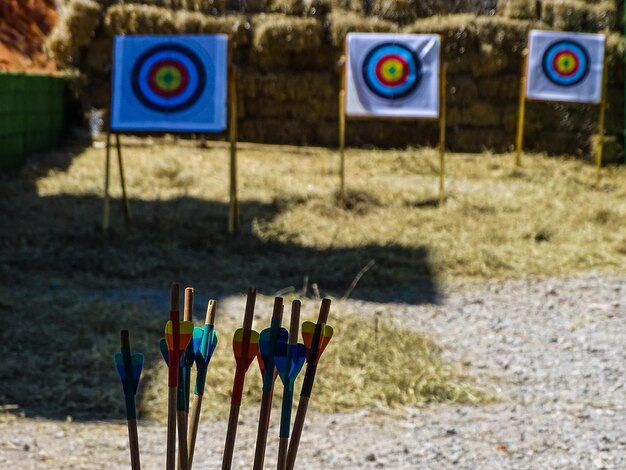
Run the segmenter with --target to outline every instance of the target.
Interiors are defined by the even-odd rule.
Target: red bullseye
[[[409,73],[409,65],[404,58],[397,54],[388,54],[379,60],[375,67],[376,77],[384,85],[392,87],[401,85],[407,80]]]
[[[167,59],[156,62],[151,68],[148,73],[148,85],[152,92],[161,97],[166,98],[171,98],[179,95],[185,91],[189,84],[189,75],[185,66],[176,60]]]
[[[555,54],[553,61],[553,67],[556,72],[560,75],[566,77],[574,75],[579,69],[580,65],[578,60],[575,54],[567,50],[563,50]]]

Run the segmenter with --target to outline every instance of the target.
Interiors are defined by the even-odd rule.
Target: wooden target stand
[[[230,174],[228,229],[229,233],[236,233],[240,227],[240,218],[237,191],[237,106],[236,83],[236,73],[232,58],[232,51],[229,40],[227,92],[228,122],[226,130],[229,136]],[[108,232],[110,225],[110,196],[109,192],[111,159],[111,136],[115,135],[115,144],[119,169],[120,181],[122,192],[123,211],[125,223],[130,223],[130,209],[126,191],[120,137],[122,133],[110,129],[111,113],[109,113],[109,127],[106,137],[105,168],[103,214],[103,231]]]
[[[528,48],[525,48],[522,53],[523,58],[522,67],[522,73],[520,83],[519,106],[516,140],[516,148],[515,163],[517,167],[521,167],[521,158],[523,150],[523,140],[525,117],[525,107],[527,101],[550,103],[556,103],[557,101],[533,99],[526,97],[527,77],[528,70],[529,52]],[[595,184],[595,188],[598,189],[600,184],[602,164],[602,157],[604,141],[605,127],[605,115],[607,96],[607,49],[606,38],[605,38],[602,79],[601,99],[599,105],[598,130],[598,138],[599,142],[594,155],[594,160],[596,169]],[[597,104],[599,103],[584,103],[587,104]]]
[[[440,61],[439,104],[439,115],[435,118],[420,118],[420,120],[428,121],[437,120],[439,124],[439,163],[438,202],[441,207],[445,202],[445,142],[446,108],[446,82],[447,66],[444,62],[441,55]],[[346,124],[347,117],[346,110],[346,69],[347,55],[346,50],[341,58],[342,70],[341,88],[339,94],[339,141],[340,163],[340,197],[343,201],[345,197],[345,146]],[[396,121],[401,121],[412,120],[412,118],[376,116],[377,118]],[[365,120],[370,117],[356,117],[352,116],[351,119],[356,120]]]

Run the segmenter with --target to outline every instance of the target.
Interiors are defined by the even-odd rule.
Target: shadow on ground
[[[189,198],[157,201],[131,200],[132,224],[126,227],[121,219],[121,201],[112,201],[112,231],[105,237],[101,229],[102,199],[95,195],[70,195],[38,196],[35,187],[36,179],[50,170],[67,168],[71,159],[60,156],[14,173],[0,174],[0,210],[3,222],[0,226],[0,339],[3,360],[0,364],[0,404],[16,403],[29,414],[51,417],[77,412],[80,403],[86,419],[110,415],[108,408],[118,406],[99,395],[91,408],[84,406],[93,391],[111,387],[110,356],[117,347],[120,318],[111,319],[111,311],[122,311],[128,320],[134,303],[143,302],[145,308],[134,315],[149,322],[142,334],[151,338],[161,335],[162,317],[150,320],[145,314],[166,310],[149,302],[166,300],[170,283],[175,280],[211,297],[241,294],[254,285],[265,295],[292,292],[313,296],[315,283],[321,295],[342,296],[348,291],[359,272],[374,259],[374,264],[350,292],[350,297],[378,302],[437,303],[440,298],[427,247],[361,245],[348,248],[315,248],[256,237],[253,228],[255,221],[271,221],[285,201],[266,204],[247,200],[241,204],[242,230],[237,236],[228,235],[226,228],[228,209],[225,203]],[[89,377],[83,377],[74,370],[101,360],[105,371],[93,366]],[[49,394],[37,394],[32,391],[43,377]]]

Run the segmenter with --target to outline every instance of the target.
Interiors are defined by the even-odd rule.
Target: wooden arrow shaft
[[[201,395],[194,394],[194,397],[191,406],[189,417],[188,451],[188,466],[189,470],[193,469],[192,468],[195,446],[198,428],[203,396]]]
[[[286,461],[288,446],[288,441],[289,441],[288,437],[281,437],[279,440],[279,448],[277,466],[277,470],[286,470]]]
[[[240,406],[238,405],[233,405],[231,401],[231,405],[228,423],[222,466],[222,470],[230,470],[232,465],[232,461],[238,421]]]
[[[137,427],[137,423],[136,419],[130,419],[127,421],[128,425],[129,444],[131,460],[131,470],[139,470],[141,469]]]
[[[166,453],[166,470],[175,470],[176,460],[176,412],[177,386],[172,387],[168,387],[168,407]]]
[[[262,400],[258,428],[254,462],[253,466],[253,470],[262,470],[263,468],[269,423],[271,414],[271,409],[273,389],[269,391],[264,391],[262,395]]]
[[[292,470],[294,469],[296,457],[302,432],[303,431],[305,419],[309,401],[309,397],[301,396],[300,398],[292,433],[289,443],[289,446],[287,454],[286,470]]]
[[[188,463],[187,440],[187,413],[183,410],[178,410],[177,413],[178,435],[178,447],[179,451],[178,456],[179,456],[178,465],[179,470],[188,470]]]

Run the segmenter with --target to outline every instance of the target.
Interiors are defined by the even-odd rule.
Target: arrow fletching
[[[302,335],[307,354],[307,362],[311,362],[317,364],[321,355],[330,341],[334,333],[333,329],[330,325],[322,324],[321,334],[316,357],[312,360],[309,356],[312,344],[313,336],[317,325],[312,322],[308,321],[302,323]]]
[[[183,366],[187,368],[191,368],[194,364],[196,352],[197,352],[200,346],[202,339],[203,333],[203,329],[199,327],[194,327],[191,339],[188,344],[185,350],[184,356]]]
[[[196,364],[198,368],[207,367],[216,348],[218,340],[216,332],[211,325],[205,325],[202,331],[201,341],[199,346],[195,353]]]
[[[277,344],[277,351],[275,357],[276,367],[282,382],[285,387],[289,387],[294,383],[297,376],[301,370],[306,360],[307,351],[305,346],[301,343],[290,345],[286,342],[282,341]]]
[[[132,394],[135,395],[137,391],[139,381],[144,363],[144,355],[140,353],[135,353],[131,355],[132,373]],[[114,364],[122,382],[123,389],[125,396],[129,394],[128,386],[126,378],[126,370],[124,364],[123,353],[114,353]]]
[[[259,350],[257,357],[262,377],[264,378],[265,374],[265,364],[269,360],[271,344],[270,346],[271,328],[267,328],[262,330],[259,337]],[[287,329],[282,327],[278,329],[277,340],[277,344],[280,342],[287,342],[288,340],[289,333]],[[275,370],[274,379],[275,380],[278,374],[278,370]],[[276,355],[276,348],[274,354]]]
[[[237,364],[237,368],[241,368],[244,372],[248,369],[251,363],[257,355],[259,346],[259,333],[254,330],[246,330],[243,328],[238,328],[233,335],[233,352]],[[247,356],[243,358],[243,348],[245,335],[249,331],[249,342]]]
[[[179,324],[179,349],[178,354],[180,355],[185,349],[189,343],[191,339],[193,333],[194,327],[194,323],[191,321],[181,321]],[[165,338],[169,351],[173,351],[174,347],[173,334],[173,326],[172,321],[167,321],[165,328]]]
[[[169,352],[167,343],[165,338],[161,338],[159,342],[160,351],[165,362],[169,367]]]

